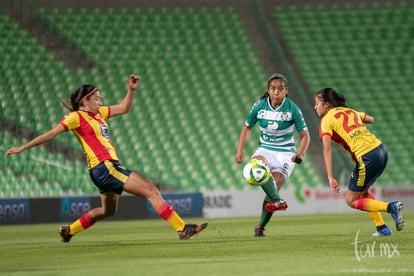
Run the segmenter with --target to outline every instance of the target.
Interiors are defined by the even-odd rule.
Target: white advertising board
[[[286,200],[289,206],[287,210],[282,212],[278,212],[278,215],[301,214],[330,213],[339,213],[360,212],[347,206],[344,199],[346,188],[342,188],[341,193],[334,193],[328,187],[320,188],[304,188],[300,191],[295,191],[293,187],[283,188],[280,193],[282,198]],[[262,189],[260,187],[242,191],[211,191],[203,192],[204,205],[203,210],[204,217],[224,217],[253,216],[260,215],[262,203],[265,195]],[[374,186],[372,190],[376,199],[389,202],[399,200],[403,202],[405,210],[414,210],[414,187],[376,187]]]

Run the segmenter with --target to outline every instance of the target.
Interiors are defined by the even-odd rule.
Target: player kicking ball
[[[124,98],[119,104],[108,106],[102,106],[100,90],[92,85],[83,85],[71,95],[70,104],[62,103],[69,109],[70,113],[62,118],[55,127],[21,146],[11,148],[6,152],[7,156],[20,153],[32,147],[49,142],[63,132],[71,131],[80,143],[85,153],[91,179],[100,192],[101,206],[88,211],[70,225],[62,226],[58,229],[62,242],[69,242],[74,235],[89,228],[97,222],[114,215],[117,211],[120,196],[123,191],[146,198],[151,204],[157,214],[171,225],[178,234],[180,240],[188,239],[197,234],[207,227],[208,223],[196,224],[186,224],[180,216],[162,197],[156,186],[137,173],[132,171],[121,165],[113,143],[109,135],[109,130],[106,120],[116,116],[128,113],[133,102],[134,96],[140,81],[140,77],[132,75],[127,78],[128,90]]]

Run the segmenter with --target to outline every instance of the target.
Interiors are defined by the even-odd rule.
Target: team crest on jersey
[[[100,124],[100,131],[102,136],[106,139],[110,140],[109,134],[109,130],[107,125],[105,124]]]
[[[281,120],[284,121],[288,121],[289,120],[289,116],[287,112],[283,112],[281,115]]]

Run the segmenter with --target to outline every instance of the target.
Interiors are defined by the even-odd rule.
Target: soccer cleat
[[[376,228],[376,232],[375,232],[370,235],[371,237],[386,236],[391,236],[392,233],[390,229],[387,225],[383,224],[385,225],[379,226]]]
[[[207,227],[208,225],[208,223],[205,223],[201,224],[185,224],[184,228],[182,231],[178,231],[178,233],[180,240],[188,239],[192,237],[193,235],[197,234]]]
[[[260,225],[257,225],[254,230],[254,236],[257,237],[265,237],[264,231],[265,231],[264,227]]]
[[[395,201],[388,204],[387,211],[388,212],[390,213],[392,217],[395,222],[396,227],[397,231],[401,231],[404,227],[404,219],[401,213],[401,212],[403,208],[403,204],[399,201]]]
[[[266,211],[270,212],[274,212],[278,210],[286,210],[288,207],[287,202],[282,199],[278,199],[276,200],[275,200],[270,203],[265,204],[265,207]]]
[[[59,235],[60,235],[62,243],[63,242],[69,242],[73,235],[70,234],[70,227],[68,226],[60,226],[58,230]]]

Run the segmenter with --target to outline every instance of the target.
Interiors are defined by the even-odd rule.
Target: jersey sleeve
[[[257,122],[257,117],[259,106],[260,100],[259,100],[254,103],[254,104],[251,108],[249,113],[245,122],[245,125],[251,128],[255,126]]]
[[[308,129],[303,114],[300,109],[296,104],[293,110],[293,120],[295,127],[298,132],[300,132],[304,131]]]
[[[101,106],[99,109],[100,117],[103,119],[109,119],[111,117],[110,108],[109,106]]]
[[[358,115],[362,121],[363,123],[367,115],[365,112],[357,112]]]
[[[59,123],[63,126],[66,131],[69,131],[78,128],[80,124],[79,114],[76,112],[71,112],[63,117],[60,121]]]
[[[320,122],[319,135],[322,140],[322,138],[325,134],[326,135],[332,136],[333,135],[333,131],[330,124],[328,115],[322,118]]]

